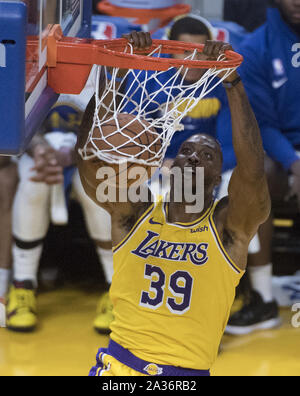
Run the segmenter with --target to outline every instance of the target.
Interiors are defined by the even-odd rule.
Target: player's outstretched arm
[[[251,240],[257,232],[259,226],[267,220],[270,214],[271,204],[267,180],[264,168],[264,153],[262,141],[258,124],[241,81],[237,86],[227,89],[227,93],[232,117],[233,144],[237,161],[237,166],[233,173],[229,187],[229,202],[226,228],[241,234],[240,235],[245,238]],[[232,78],[238,78],[237,72]]]
[[[237,166],[233,173],[229,187],[229,201],[224,220],[224,228],[234,241],[238,240],[247,246],[257,231],[259,226],[266,221],[269,216],[271,207],[270,198],[267,181],[264,169],[264,151],[259,127],[246,93],[242,82],[237,72],[234,72],[225,82],[232,84],[226,88],[232,119],[233,144],[237,162]],[[232,50],[232,47],[228,44],[217,42],[207,46],[206,52],[208,56],[216,57],[227,50]]]
[[[271,204],[267,181],[264,168],[264,151],[259,127],[246,93],[242,81],[236,71],[225,80],[226,89],[231,113],[232,121],[233,144],[237,162],[237,166],[234,171],[229,186],[229,201],[220,212],[220,216],[222,227],[220,227],[224,241],[229,241],[227,245],[229,246],[228,252],[235,261],[240,264],[241,269],[245,269],[247,261],[248,246],[251,240],[257,232],[260,225],[264,223],[269,217],[271,208]],[[209,58],[216,58],[227,50],[233,50],[229,44],[218,42],[208,42],[204,51]]]

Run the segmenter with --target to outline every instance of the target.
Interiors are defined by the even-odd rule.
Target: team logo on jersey
[[[277,80],[272,82],[272,86],[274,89],[278,89],[282,87],[286,84],[287,81],[288,83],[288,78],[283,78],[281,79],[277,81]]]
[[[284,76],[285,74],[285,69],[282,60],[278,58],[277,58],[273,60],[273,66],[274,72],[276,76]]]
[[[163,224],[159,222],[157,222],[153,219],[155,218],[151,218],[149,221],[150,224],[153,225],[158,225],[162,226]]]
[[[6,67],[6,49],[5,45],[0,43],[0,67]]]
[[[283,62],[281,59],[277,58],[275,59],[273,59],[273,67],[274,73],[276,77],[274,81],[272,81],[272,87],[277,90],[284,86],[288,80]]]
[[[161,240],[159,238],[159,234],[148,230],[148,235],[143,241],[137,248],[137,249],[130,252],[144,259],[148,259],[150,257],[154,257],[158,259],[162,259],[174,261],[183,261],[185,262],[189,260],[194,264],[198,266],[206,264],[208,260],[208,252],[209,243],[202,243],[198,244],[194,243],[177,243]]]
[[[191,103],[191,99],[184,101],[180,100],[180,104],[176,104],[178,112],[187,113],[187,117],[194,120],[198,120],[204,118],[216,117],[219,113],[222,106],[221,101],[217,98],[205,98],[207,99],[202,99],[199,103],[195,105],[191,111],[187,112],[188,107]],[[192,99],[196,103],[199,99]]]
[[[92,24],[92,37],[96,39],[104,39],[109,40],[113,39],[117,37],[117,28],[115,24],[109,22],[99,21],[101,22],[97,21],[96,22]]]
[[[78,107],[72,105],[72,104],[59,103],[53,107],[47,116],[45,123],[45,127],[47,130],[47,132],[55,131],[64,132],[71,132],[78,133],[82,118],[82,113]]]
[[[163,369],[155,364],[154,363],[150,363],[142,370],[146,372],[147,372],[148,375],[156,376],[158,375],[162,375],[163,371]]]
[[[229,42],[230,40],[230,35],[228,30],[224,28],[219,27],[217,28],[216,29],[216,40],[218,41]]]

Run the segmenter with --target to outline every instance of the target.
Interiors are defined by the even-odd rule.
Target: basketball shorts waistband
[[[112,340],[110,340],[108,348],[107,353],[123,364],[133,369],[134,370],[143,374],[154,376],[210,376],[210,370],[202,370],[188,369],[177,367],[165,365],[158,364],[140,359],[134,355],[128,350],[123,347]]]

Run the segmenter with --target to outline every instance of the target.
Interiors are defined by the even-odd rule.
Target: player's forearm
[[[259,127],[242,82],[239,83],[239,84],[232,88],[226,90],[229,102],[232,120],[233,144],[239,170],[244,173],[245,177],[253,178],[255,179],[264,176],[264,152],[262,140]]]

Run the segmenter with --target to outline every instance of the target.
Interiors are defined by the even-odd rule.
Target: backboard
[[[25,0],[21,1],[0,1],[0,116],[1,120],[0,127],[0,155],[17,155],[23,152],[58,97],[51,88],[47,86],[47,37],[54,24],[60,24],[65,36],[74,37],[90,37],[91,15],[92,5],[90,0]],[[37,46],[27,48],[26,42],[29,37],[37,42]]]

